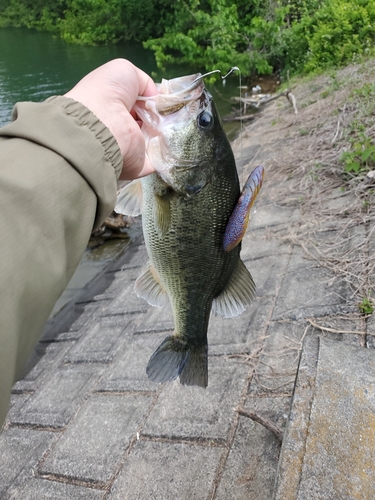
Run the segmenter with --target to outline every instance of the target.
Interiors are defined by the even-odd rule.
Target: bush
[[[269,73],[273,71],[284,51],[281,32],[285,24],[284,20],[287,9],[282,7],[267,11],[267,16],[265,9],[260,7],[256,1],[247,2],[246,6],[240,2],[234,3],[230,0],[208,0],[204,3],[197,0],[191,0],[187,2],[175,2],[174,21],[173,25],[167,27],[162,37],[152,39],[144,43],[145,48],[153,49],[159,67],[164,68],[166,64],[181,62],[194,65],[206,70],[220,69],[224,72],[234,66],[238,66],[245,75],[255,72],[264,73]]]
[[[57,29],[57,25],[66,8],[66,0],[34,0],[36,1],[26,0],[21,1],[13,0],[0,0],[0,26],[7,26],[35,28],[49,31],[53,31]]]
[[[70,42],[86,44],[115,43],[120,40],[146,41],[145,47],[153,50],[159,67],[182,62],[207,71],[219,68],[224,72],[233,66],[239,66],[245,76],[254,73],[269,73],[274,71],[313,72],[346,64],[358,58],[374,53],[375,29],[375,0],[274,0],[270,3],[259,0],[178,0],[172,2],[166,0],[0,0],[0,26],[22,26],[59,31],[64,39]]]
[[[329,0],[322,5],[311,18],[305,16],[298,25],[292,28],[295,33],[295,37],[305,38],[307,47],[303,69],[306,73],[331,67],[337,67],[350,62],[361,56],[372,52],[375,38],[375,0]]]

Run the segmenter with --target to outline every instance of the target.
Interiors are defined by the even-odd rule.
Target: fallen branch
[[[331,142],[333,144],[336,140],[339,134],[340,127],[341,121],[342,116],[340,115],[338,119],[337,125],[336,132]],[[345,108],[346,104],[345,104],[342,111],[342,115],[344,114],[345,110]]]
[[[265,417],[262,416],[255,412],[243,409],[244,408],[237,407],[236,410],[240,415],[247,417],[260,424],[267,429],[273,433],[280,442],[282,442],[283,434],[282,430],[277,427],[274,423]]]
[[[295,97],[294,94],[293,95],[291,91],[288,91],[286,94],[286,96],[289,101],[293,107],[296,115],[297,114],[298,114],[297,102]]]
[[[288,100],[294,108],[295,114],[298,114],[297,102],[295,97],[292,93],[290,89],[286,89],[286,90],[277,94],[268,97],[268,95],[260,95],[256,97],[233,97],[232,100],[234,101],[243,103],[245,106],[249,105],[257,109],[261,106],[263,106],[283,96],[287,97]]]
[[[366,332],[359,331],[343,330],[337,330],[332,328],[326,327],[319,325],[309,318],[306,320],[314,327],[318,329],[332,333],[341,334],[351,334],[366,335]]]
[[[250,115],[246,115],[233,117],[229,116],[224,118],[223,119],[224,122],[235,121],[245,121],[252,120],[259,117],[261,115],[257,114],[252,114]]]

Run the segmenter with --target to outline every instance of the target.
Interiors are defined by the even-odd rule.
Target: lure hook
[[[223,82],[232,72],[236,71],[240,71],[240,70],[237,66],[233,66],[228,73],[223,76],[221,71],[217,69],[206,73],[197,77],[193,81],[189,86],[182,90],[176,93],[177,94],[183,93],[185,94],[196,87],[198,82],[204,78],[210,75],[215,73],[219,73]],[[139,101],[146,101],[150,99],[150,97],[140,96],[138,96],[137,99]]]
[[[217,69],[199,76],[192,82],[191,86],[201,79],[205,78],[205,77],[215,73],[220,73],[221,79],[224,80],[233,72],[236,71],[240,71],[240,69],[236,66],[235,66],[230,69],[230,70],[226,75],[222,76],[222,72],[221,71]]]

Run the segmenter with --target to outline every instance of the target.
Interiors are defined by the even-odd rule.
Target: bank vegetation
[[[374,54],[375,30],[375,0],[271,0],[266,2],[257,0],[158,0],[0,0],[0,26],[25,27],[51,31],[70,43],[89,44],[117,43],[122,40],[143,42],[145,47],[154,52],[158,66],[163,68],[170,64],[182,63],[189,64],[204,71],[220,68],[224,71],[234,65],[239,66],[244,75],[265,74],[277,71],[284,73],[310,73],[359,61],[365,57]]]

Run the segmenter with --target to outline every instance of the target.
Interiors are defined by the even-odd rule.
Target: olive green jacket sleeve
[[[0,428],[6,416],[11,388],[19,376],[38,339],[56,301],[63,291],[82,257],[92,230],[103,222],[113,209],[116,201],[116,182],[122,168],[122,157],[117,143],[108,129],[84,106],[70,99],[62,97],[53,97],[42,103],[25,102],[16,105],[13,112],[12,123],[0,129],[0,240]]]

